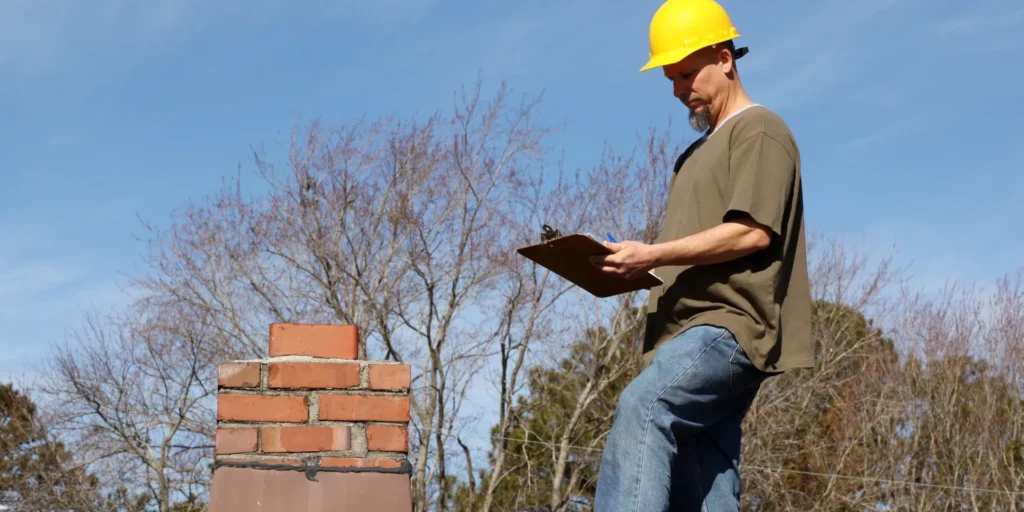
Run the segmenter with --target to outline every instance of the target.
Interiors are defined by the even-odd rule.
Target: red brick
[[[320,394],[319,420],[350,421],[367,421],[408,422],[410,418],[410,404],[408,396],[380,396],[346,395]]]
[[[305,324],[285,324],[279,323],[270,325],[269,352],[270,357],[297,355],[325,358],[346,359],[356,359],[358,333],[355,325]]]
[[[321,459],[320,467],[348,467],[371,468],[399,468],[401,465],[401,461],[387,458],[351,458],[325,457]]]
[[[260,363],[256,362],[225,362],[218,365],[218,385],[222,387],[258,387],[260,383]]]
[[[369,451],[407,452],[409,440],[407,427],[387,425],[368,425],[366,429],[367,446]]]
[[[350,428],[346,426],[297,426],[295,427],[263,427],[262,432],[262,449],[263,453],[288,452],[304,452],[343,451],[349,449]]]
[[[405,364],[371,364],[369,370],[369,387],[373,390],[406,390],[410,388],[411,378],[411,369],[409,365]]]
[[[308,410],[305,396],[272,396],[220,393],[218,397],[217,419],[224,421],[254,421],[277,422],[304,422],[308,420]]]
[[[257,430],[254,428],[217,428],[215,437],[216,453],[221,454],[251,453],[257,451]]]
[[[303,362],[281,362],[269,364],[269,388],[297,388],[340,389],[349,388],[358,386],[360,382],[360,369],[358,363],[325,363]]]
[[[304,464],[301,458],[293,457],[250,457],[228,456],[217,457],[217,460],[225,462],[238,463],[250,463],[252,462],[270,465],[283,465],[300,466]]]

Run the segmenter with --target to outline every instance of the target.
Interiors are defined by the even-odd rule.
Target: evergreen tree
[[[100,480],[75,464],[71,455],[62,443],[54,440],[40,419],[37,405],[25,394],[9,384],[0,384],[0,503],[15,512],[70,511],[123,512],[144,512],[149,500],[144,496],[135,495],[124,488],[115,489],[105,496],[100,487]]]

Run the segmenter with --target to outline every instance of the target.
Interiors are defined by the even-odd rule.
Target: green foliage
[[[68,471],[65,465],[70,458],[63,445],[49,440],[37,417],[37,406],[29,397],[7,384],[1,384],[0,389],[0,489],[2,493],[1,501],[13,510],[27,510],[63,507],[76,502],[79,494],[92,491],[98,482],[79,471]]]
[[[639,370],[640,360],[635,344],[635,330],[615,340],[610,340],[608,331],[602,329],[586,331],[584,339],[570,346],[568,355],[551,367],[538,366],[530,369],[527,375],[529,393],[519,396],[512,414],[512,427],[506,436],[501,436],[500,426],[496,425],[491,429],[493,443],[489,461],[493,466],[496,449],[505,451],[507,473],[497,486],[491,510],[507,511],[550,512],[557,459],[563,443],[569,447],[567,462],[560,483],[561,492],[568,495],[563,500],[564,510],[583,510],[594,496],[604,439],[612,423],[618,396]],[[569,420],[587,386],[601,381],[601,376],[614,368],[624,370],[621,376],[607,383],[587,407],[580,409],[580,418],[570,433],[566,431]],[[480,496],[493,476],[488,470],[481,470],[478,477],[480,489],[458,488],[458,510],[471,510],[470,499],[479,504]],[[599,347],[611,348],[610,358],[603,364]]]
[[[745,421],[743,509],[747,511],[854,511],[886,506],[888,510],[1014,510],[1012,495],[960,492],[889,482],[896,481],[967,488],[1014,489],[1024,472],[1024,442],[1021,419],[1024,403],[1020,386],[990,363],[947,348],[933,350],[931,359],[898,352],[898,339],[880,328],[853,307],[817,300],[813,305],[812,329],[817,351],[816,369],[788,373],[768,379]],[[494,439],[490,462],[500,449],[506,452],[506,473],[499,482],[491,511],[548,512],[586,509],[594,494],[604,436],[610,428],[617,396],[639,370],[636,349],[622,340],[606,371],[623,364],[630,368],[585,409],[578,429],[565,433],[566,418],[597,368],[594,348],[605,333],[590,333],[552,366],[530,369],[528,393],[517,400],[510,439]],[[571,491],[571,499],[552,508],[552,482],[558,442],[567,435],[569,444],[594,450],[573,449],[561,485]],[[486,469],[478,472],[476,490],[463,485],[458,490],[459,510],[477,510],[491,475]],[[955,338],[938,327],[919,320],[917,324],[931,344]],[[847,475],[858,479],[833,478],[821,475]],[[491,435],[500,435],[497,425]]]
[[[132,493],[123,487],[104,494],[101,480],[75,464],[63,443],[53,440],[40,420],[37,405],[26,395],[9,384],[0,384],[0,502],[15,512],[65,511],[126,512],[148,512],[149,497]]]

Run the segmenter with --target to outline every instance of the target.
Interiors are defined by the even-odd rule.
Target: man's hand
[[[634,241],[625,241],[620,243],[603,242],[605,246],[612,250],[613,254],[591,257],[590,260],[593,265],[605,272],[632,279],[653,268],[655,263],[655,254],[652,246]]]
[[[604,245],[612,250],[614,254],[591,257],[591,263],[602,271],[629,278],[634,278],[642,273],[662,266],[707,265],[730,261],[769,248],[773,235],[770,229],[757,223],[748,216],[741,216],[710,229],[675,240],[651,245],[633,241],[626,241],[619,243],[604,242]]]

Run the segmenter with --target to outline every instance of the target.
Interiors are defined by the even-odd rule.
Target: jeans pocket
[[[730,389],[737,390],[741,390],[758,383],[765,377],[765,374],[756,368],[748,358],[740,345],[737,342],[729,358],[730,376]]]

